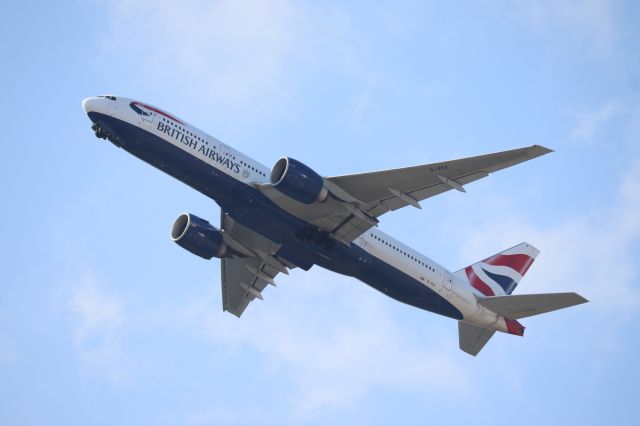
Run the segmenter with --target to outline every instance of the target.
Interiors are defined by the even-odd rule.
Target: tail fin
[[[473,287],[485,296],[501,296],[511,294],[521,279],[526,273],[539,253],[539,250],[527,243],[522,243],[460,270],[455,273],[456,275],[467,278]]]

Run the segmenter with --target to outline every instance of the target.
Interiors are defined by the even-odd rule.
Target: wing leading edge
[[[452,189],[464,191],[463,185],[470,183],[487,176],[492,173],[552,152],[550,149],[537,145],[529,147],[455,160],[402,168],[332,177],[327,178],[355,198],[368,205],[367,212],[374,217],[378,217],[386,212],[410,205]]]
[[[492,173],[552,152],[549,148],[537,145],[528,147],[472,157],[410,167],[325,178],[358,201],[358,208],[369,217],[377,218],[383,214],[409,205],[420,208],[419,202],[452,189],[465,192],[464,185],[485,177]],[[337,231],[338,237],[344,240],[351,241],[357,237],[363,228],[371,228],[371,224],[363,224],[361,219],[356,215],[352,216],[338,225],[347,232]],[[358,224],[350,225],[349,221],[354,221]]]

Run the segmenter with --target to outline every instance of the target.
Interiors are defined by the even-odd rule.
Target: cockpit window
[[[101,96],[96,96],[99,97],[104,98],[114,101],[116,101],[116,97],[115,96],[107,95],[99,95]]]

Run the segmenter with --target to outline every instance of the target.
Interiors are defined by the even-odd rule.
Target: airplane
[[[275,277],[296,267],[306,271],[315,265],[355,278],[397,301],[457,320],[460,350],[476,356],[496,331],[522,336],[525,329],[519,319],[585,303],[586,299],[575,293],[557,293],[511,295],[540,252],[533,245],[522,243],[454,272],[449,270],[378,229],[379,219],[383,214],[408,206],[421,208],[421,201],[450,190],[466,192],[465,186],[492,173],[552,152],[549,148],[537,145],[479,156],[410,167],[329,177],[324,177],[300,161],[289,157],[279,158],[270,169],[170,113],[146,103],[114,95],[84,98],[82,105],[90,120],[96,137],[107,140],[149,164],[176,178],[215,201],[221,208],[220,228],[191,213],[180,214],[171,227],[170,236],[179,246],[204,259],[221,258],[222,309],[240,318],[250,302],[263,297],[266,286],[276,286]]]

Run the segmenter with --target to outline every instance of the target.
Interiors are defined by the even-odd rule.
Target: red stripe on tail
[[[468,265],[465,269],[466,274],[469,281],[472,285],[476,289],[486,296],[493,296],[495,295],[491,288],[478,277],[472,267]]]
[[[506,255],[498,254],[482,261],[488,264],[496,266],[506,266],[511,268],[518,272],[522,276],[524,276],[535,259],[525,254],[518,254]]]

